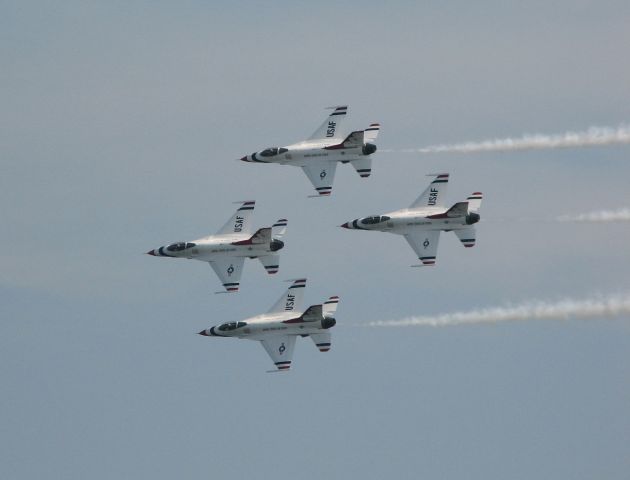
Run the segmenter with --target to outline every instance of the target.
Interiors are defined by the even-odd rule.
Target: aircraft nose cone
[[[203,331],[197,333],[200,335],[205,336],[209,336],[206,332],[206,330],[201,330]]]
[[[244,161],[246,162],[249,161],[248,158],[247,154],[246,156],[244,156],[239,160]]]
[[[347,222],[339,226],[342,228],[346,228],[346,229],[350,228],[349,226],[349,222]]]
[[[146,252],[146,254],[154,256],[156,256],[155,251],[156,250],[149,250],[151,251]]]

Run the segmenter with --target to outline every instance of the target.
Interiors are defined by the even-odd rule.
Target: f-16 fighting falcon
[[[382,215],[378,215],[361,218],[345,223],[341,227],[350,229],[371,230],[386,232],[403,235],[422,262],[422,266],[431,266],[435,264],[439,238],[441,231],[453,231],[465,247],[474,247],[476,239],[476,230],[474,226],[480,219],[479,210],[482,199],[482,192],[476,192],[470,195],[465,202],[459,202],[447,209],[443,206],[448,183],[449,174],[438,174],[420,197],[407,208]]]
[[[370,177],[372,160],[371,155],[378,149],[374,143],[381,127],[378,123],[371,124],[367,129],[354,131],[346,135],[343,125],[348,112],[348,106],[337,106],[323,123],[308,140],[283,147],[273,147],[242,157],[241,161],[264,163],[276,163],[301,167],[313,185],[319,196],[329,196],[331,193],[337,162],[350,163],[362,178]]]
[[[284,247],[284,243],[281,239],[286,231],[287,219],[280,219],[271,227],[260,228],[252,236],[251,231],[251,219],[255,205],[255,201],[244,201],[236,212],[216,234],[188,242],[178,242],[152,250],[146,253],[153,256],[194,259],[208,262],[218,276],[227,292],[238,292],[245,258],[258,258],[268,273],[273,274],[277,273],[279,268],[279,256],[278,251]]]
[[[242,321],[225,323],[204,330],[198,333],[203,336],[220,337],[233,337],[260,341],[263,346],[279,371],[289,370],[297,336],[310,337],[318,349],[322,352],[327,352],[331,346],[331,335],[329,329],[337,324],[334,315],[340,298],[334,295],[322,304],[312,305],[302,312],[303,296],[306,283],[306,279],[300,279],[295,281],[266,314],[251,317]]]

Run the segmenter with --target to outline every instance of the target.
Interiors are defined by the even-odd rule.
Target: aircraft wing
[[[417,208],[444,207],[444,197],[446,196],[449,174],[439,174],[415,201],[411,204],[409,208]]]
[[[244,201],[242,204],[234,214],[227,222],[216,234],[222,235],[238,233],[248,234],[251,233],[251,219],[255,206],[255,201]]]
[[[297,311],[301,311],[303,301],[304,291],[306,283],[306,279],[299,279],[294,281],[290,287],[286,291],[271,308],[267,313],[276,313]]]
[[[470,226],[464,229],[453,230],[461,242],[465,247],[469,248],[474,246],[476,241],[476,229],[474,226]]]
[[[440,234],[440,230],[423,230],[404,235],[405,238],[423,264],[429,266],[435,264]]]
[[[240,280],[244,263],[244,257],[228,257],[226,258],[222,258],[210,261],[209,263],[221,281],[227,292],[236,292],[239,290]]]
[[[303,170],[320,196],[326,196],[331,194],[337,163],[336,161],[327,161],[321,160],[319,161],[311,161],[306,165],[302,166]]]
[[[343,140],[343,133],[342,126],[349,110],[347,106],[337,106],[317,130],[310,136],[308,140]]]
[[[261,343],[272,360],[278,370],[288,370],[291,365],[292,357],[296,339],[295,335],[271,335],[261,341]]]

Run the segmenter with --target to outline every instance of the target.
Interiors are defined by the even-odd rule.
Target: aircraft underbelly
[[[308,335],[322,332],[321,326],[321,322],[308,322],[297,324],[288,324],[280,322],[278,323],[268,324],[262,325],[250,324],[246,327],[244,327],[243,332],[239,337],[240,338],[254,340],[260,340],[280,334],[285,335]]]
[[[253,257],[267,254],[269,250],[266,244],[243,246],[225,244],[220,246],[215,246],[205,249],[200,249],[198,253],[190,256],[189,258],[205,261],[212,261],[219,258],[236,257]]]

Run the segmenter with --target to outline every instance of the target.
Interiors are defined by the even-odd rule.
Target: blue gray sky
[[[327,105],[349,104],[353,129],[381,122],[380,148],[392,150],[537,133],[559,133],[630,122],[629,4],[623,1],[489,2],[84,2],[0,2],[0,368],[0,476],[4,478],[322,478],[625,479],[630,468],[630,323],[623,317],[442,327],[370,328],[368,322],[469,310],[535,300],[630,292],[630,224],[554,222],[557,216],[630,207],[628,145],[597,148],[429,155],[377,152],[372,177],[364,181],[348,166],[339,167],[331,199],[310,199],[311,185],[297,168],[239,163],[235,159],[264,147],[301,141],[322,122]],[[266,311],[287,286],[280,280],[307,276],[307,305],[337,293],[341,298],[331,352],[322,355],[307,341],[298,341],[291,374],[265,375],[271,364],[262,347],[247,341],[216,341],[196,335],[202,328]],[[464,249],[452,234],[442,236],[437,268],[411,269],[415,257],[401,237],[337,228],[344,221],[409,205],[427,185],[426,173],[451,172],[449,199],[454,202],[479,189],[485,194],[476,248]],[[278,277],[267,276],[258,262],[247,262],[239,295],[214,295],[220,282],[202,263],[153,258],[142,253],[159,245],[214,233],[234,211],[233,200],[256,199],[255,224],[262,226],[284,216],[290,221]]]

